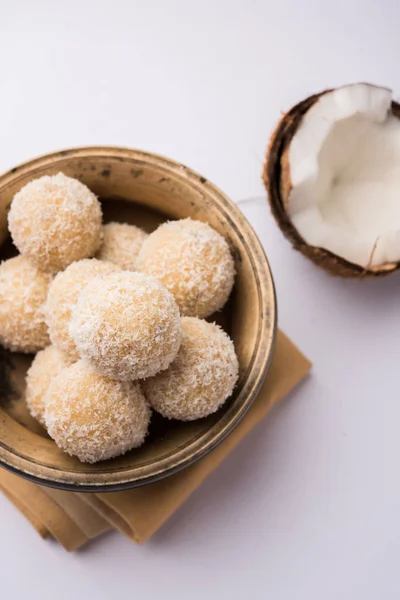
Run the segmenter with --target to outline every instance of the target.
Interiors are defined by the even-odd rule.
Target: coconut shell
[[[266,160],[263,171],[263,180],[268,194],[268,198],[272,213],[278,225],[287,239],[291,242],[294,248],[300,252],[318,266],[323,268],[331,274],[344,277],[361,278],[369,278],[387,275],[400,269],[400,262],[385,264],[370,268],[365,268],[348,261],[325,249],[307,244],[294,226],[287,212],[288,198],[292,187],[290,177],[290,170],[288,156],[291,142],[305,114],[317,101],[322,95],[333,90],[327,90],[309,97],[296,105],[285,114],[278,123],[276,128],[271,137],[266,156]],[[392,101],[392,113],[400,119],[400,104]]]

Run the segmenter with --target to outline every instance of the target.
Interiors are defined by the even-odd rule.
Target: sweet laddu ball
[[[83,462],[93,463],[118,456],[142,444],[148,431],[151,412],[139,385],[133,382],[120,382],[102,376],[94,372],[88,364],[81,360],[60,372],[52,381],[45,397],[45,421],[48,433],[60,448],[72,456],[76,456]]]
[[[72,314],[69,330],[81,357],[87,359],[98,373],[119,380],[131,380],[140,379],[154,375],[168,366],[177,355],[181,340],[181,326],[179,310],[173,297],[155,278],[136,272],[124,271],[92,279],[81,293]]]
[[[28,259],[20,255],[0,263],[0,345],[12,351],[28,353],[32,353],[42,349],[50,343],[47,327],[45,321],[44,306],[52,276],[36,268]]]
[[[68,331],[72,310],[76,304],[80,293],[93,277],[100,275],[106,275],[120,270],[117,266],[107,262],[94,259],[82,259],[71,264],[64,271],[57,274],[50,286],[47,298],[46,307],[46,320],[48,325],[51,342],[77,361],[79,357],[75,344]]]
[[[45,427],[44,414],[45,405],[44,402],[45,395],[50,384],[53,378],[59,374],[61,370],[71,365],[71,360],[54,345],[51,345],[37,353],[27,373],[25,398],[30,414]]]
[[[117,265],[123,269],[132,271],[136,270],[137,257],[142,245],[148,234],[138,227],[124,223],[110,222],[103,227],[103,241],[96,255],[97,259],[108,261]]]
[[[93,256],[101,243],[102,225],[102,214],[100,204],[89,188],[77,180],[60,173],[54,176],[43,176],[28,183],[13,197],[8,217],[9,229],[15,245],[21,253],[25,255],[40,269],[54,273],[63,269],[74,261]]]
[[[208,224],[188,218],[181,220],[164,223],[145,240],[138,257],[138,270],[156,277],[174,296],[182,315],[189,316],[205,317],[222,308],[229,296],[233,286],[235,273],[234,262],[227,243],[223,237]]]
[[[205,417],[217,411],[232,393],[238,377],[238,361],[232,340],[219,326],[196,318],[182,317],[182,328],[183,332],[181,346],[177,357],[167,370],[142,382],[143,391],[152,408],[167,418],[189,421]]]

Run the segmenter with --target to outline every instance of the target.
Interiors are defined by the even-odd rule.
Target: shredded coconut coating
[[[45,422],[49,434],[60,448],[72,456],[76,456],[83,462],[93,463],[118,456],[142,444],[148,431],[151,412],[147,402],[138,384],[131,382],[123,382],[112,380],[95,373],[87,363],[81,360],[60,372],[51,382],[45,398]]]
[[[125,271],[92,279],[80,294],[77,304],[73,310],[69,331],[82,358],[86,358],[98,373],[119,380],[133,380],[149,377],[166,368],[177,355],[181,340],[181,325],[178,307],[172,295],[155,278],[136,272]]]
[[[74,261],[94,255],[101,243],[102,227],[102,214],[100,204],[94,194],[83,184],[77,180],[60,173],[54,176],[44,176],[28,183],[13,198],[8,217],[9,229],[15,244],[21,253],[26,255],[39,269],[54,273],[62,270]]]
[[[96,255],[97,259],[108,261],[117,265],[126,270],[135,271],[137,266],[137,257],[144,241],[149,236],[146,232],[136,226],[123,223],[111,222],[103,227],[103,241]]]
[[[72,310],[76,304],[80,293],[93,277],[100,275],[106,275],[120,270],[117,266],[107,262],[94,259],[82,259],[71,264],[64,271],[57,274],[50,286],[45,307],[46,319],[48,325],[51,342],[58,347],[72,358],[76,360],[80,358],[73,340],[70,335],[68,330],[71,318]]]
[[[151,406],[165,417],[185,421],[189,421],[205,417],[217,411],[231,394],[237,381],[239,365],[232,340],[218,325],[191,317],[182,317],[182,324],[183,333],[181,346],[177,357],[167,370],[141,383],[144,393]]]
[[[20,255],[0,263],[0,345],[12,351],[28,353],[32,353],[42,349],[50,343],[44,312],[44,305],[52,276],[39,270],[25,257]]]
[[[26,375],[26,388],[25,397],[27,405],[31,415],[41,423],[45,428],[44,411],[45,407],[44,400],[47,390],[53,378],[57,376],[62,370],[72,364],[71,360],[54,345],[51,345],[37,353]]]
[[[205,317],[222,308],[229,296],[233,286],[235,273],[234,262],[227,243],[223,237],[208,224],[189,219],[180,220],[164,223],[146,239],[138,256],[138,270],[154,276],[173,294],[183,316]]]

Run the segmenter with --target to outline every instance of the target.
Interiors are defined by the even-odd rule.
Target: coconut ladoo
[[[69,325],[69,333],[74,341],[80,356],[88,361],[98,373],[113,379],[126,381],[149,377],[167,368],[177,355],[180,346],[182,333],[179,310],[173,296],[155,278],[137,272],[123,271],[93,278],[81,292],[77,303],[72,311],[72,318]]]
[[[0,263],[0,345],[14,352],[33,353],[42,349],[50,343],[47,326],[45,320],[45,303],[48,291],[52,278],[49,274],[41,271],[26,258],[22,254]]]
[[[182,317],[182,324],[183,333],[181,346],[178,355],[168,369],[142,382],[143,391],[152,408],[167,418],[189,421],[205,417],[217,411],[231,395],[237,381],[239,365],[233,342],[225,332],[217,325],[194,317]]]
[[[27,373],[25,399],[31,415],[41,423],[45,427],[44,415],[45,407],[45,395],[50,384],[53,378],[57,376],[62,370],[72,364],[72,360],[55,346],[51,345],[37,353]]]
[[[115,457],[141,445],[146,437],[150,420],[151,412],[139,385],[133,382],[123,382],[112,380],[95,373],[85,361],[79,361],[73,365],[62,370],[52,381],[46,393],[45,400],[44,420],[49,434],[60,448],[72,456],[76,456],[83,462],[93,463]]]
[[[400,105],[392,100],[392,92],[388,89],[367,84],[353,84],[311,96],[294,107],[280,121],[272,137],[263,176],[273,214],[279,226],[295,248],[321,267],[334,274],[349,277],[370,277],[384,275],[398,270],[400,266]]]
[[[95,257],[102,261],[107,261],[116,265],[125,270],[135,271],[137,266],[137,257],[145,239],[149,236],[147,233],[138,227],[125,223],[111,222],[103,227],[103,241]]]
[[[18,250],[40,269],[47,272],[56,273],[75,261],[93,256],[100,246],[102,235],[102,213],[100,204],[93,192],[81,182],[62,173],[51,176],[45,175],[26,184],[13,198],[8,216],[9,229],[14,243]]]
[[[70,335],[68,330],[71,317],[72,311],[78,300],[80,293],[93,277],[101,275],[106,275],[120,270],[117,266],[111,263],[93,258],[91,259],[84,259],[74,262],[63,271],[58,273],[50,285],[45,306],[46,320],[48,327],[51,342],[68,355],[72,359],[77,360],[80,358],[74,342]]]
[[[207,223],[188,218],[164,223],[146,238],[142,246],[137,259],[138,270],[156,277],[168,291],[173,294],[182,315],[204,318],[221,309],[227,301],[233,286],[235,274],[234,261],[226,240]]]

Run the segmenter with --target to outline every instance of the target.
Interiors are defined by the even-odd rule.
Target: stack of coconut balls
[[[30,412],[45,428],[61,449],[85,462],[92,463],[117,456],[142,444],[147,434],[152,409],[171,419],[194,420],[215,412],[231,394],[238,378],[238,362],[232,341],[220,327],[202,319],[223,308],[234,283],[234,263],[225,239],[207,224],[189,219],[164,223],[150,235],[133,225],[113,223],[103,226],[101,207],[95,195],[81,182],[60,173],[31,181],[14,196],[9,213],[9,230],[20,255],[0,264],[0,344],[13,352],[37,353],[27,374],[26,399]]]

